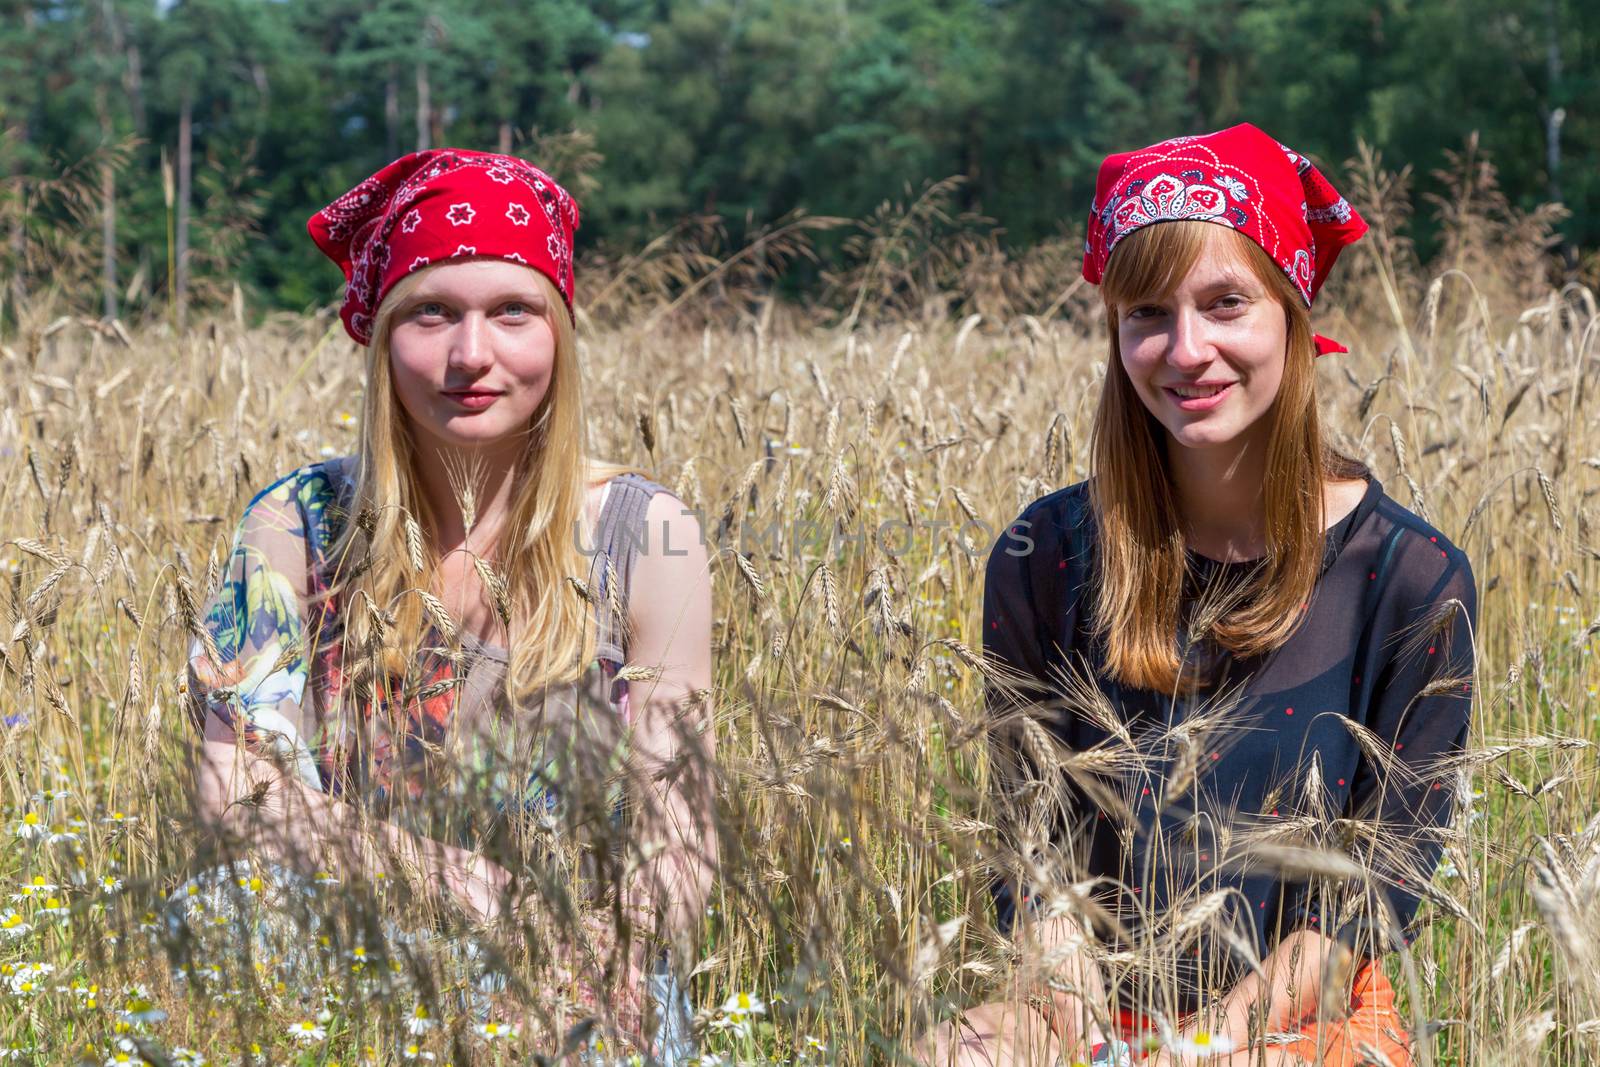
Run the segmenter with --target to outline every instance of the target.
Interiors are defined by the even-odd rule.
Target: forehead
[[[1210,221],[1184,220],[1155,223],[1138,229],[1119,242],[1110,257],[1102,284],[1102,294],[1109,306],[1125,307],[1134,302],[1169,299],[1176,292],[1223,285],[1241,287],[1253,293],[1264,282],[1258,252],[1251,239],[1230,227]]]
[[[424,269],[413,292],[413,296],[448,296],[456,299],[489,298],[511,294],[535,297],[543,295],[539,273],[527,266],[496,257],[470,260],[454,260]]]
[[[1207,228],[1206,236],[1193,263],[1186,274],[1179,281],[1179,287],[1211,284],[1225,282],[1257,286],[1261,285],[1248,255],[1247,238],[1242,238],[1235,232],[1223,226],[1213,225]]]

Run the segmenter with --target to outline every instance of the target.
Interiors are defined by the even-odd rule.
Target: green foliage
[[[1393,167],[1411,165],[1420,195],[1444,190],[1434,175],[1475,131],[1515,209],[1558,199],[1571,211],[1560,229],[1570,254],[1600,241],[1600,7],[1577,0],[954,0],[380,0],[174,0],[0,0],[0,273],[25,290],[53,282],[34,236],[53,224],[74,234],[86,272],[99,264],[99,226],[49,206],[38,190],[96,152],[119,146],[115,190],[118,285],[132,312],[165,307],[170,205],[161,162],[175,158],[179,112],[189,97],[195,121],[194,298],[205,302],[238,281],[267,303],[299,309],[333,299],[339,280],[303,236],[304,218],[354,181],[419,144],[530,150],[536,135],[573,130],[593,139],[596,159],[583,194],[583,245],[637,247],[689,214],[715,214],[759,229],[795,211],[860,218],[909,188],[960,173],[959,209],[992,218],[1009,246],[1023,249],[1077,227],[1103,154],[1177,133],[1250,120],[1337,169],[1365,140]],[[1437,239],[1434,218],[1420,217],[1415,237],[1430,251]]]

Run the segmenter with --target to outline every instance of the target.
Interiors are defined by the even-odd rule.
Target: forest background
[[[581,198],[580,255],[624,254],[691,218],[718,217],[729,248],[796,217],[868,218],[884,199],[955,174],[965,177],[948,202],[1011,254],[1072,236],[1090,198],[1097,160],[1110,151],[1248,119],[1335,168],[1365,142],[1392,166],[1413,168],[1416,194],[1445,194],[1447,157],[1476,130],[1513,208],[1565,204],[1551,256],[1557,275],[1594,275],[1581,250],[1600,246],[1600,5],[1570,0],[603,0],[0,0],[0,272],[11,308],[52,286],[69,310],[129,320],[229,299],[237,283],[249,308],[304,311],[334,298],[339,281],[303,234],[307,215],[392,158],[431,145],[536,152]],[[814,295],[849,244],[844,234],[820,234],[784,284]],[[1417,212],[1411,235],[1426,258],[1437,238],[1438,212]]]

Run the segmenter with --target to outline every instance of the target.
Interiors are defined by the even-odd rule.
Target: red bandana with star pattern
[[[362,345],[370,344],[376,311],[393,284],[414,271],[455,258],[487,255],[521,263],[549,276],[571,311],[573,298],[573,235],[579,224],[579,208],[571,196],[545,172],[520,159],[504,155],[447,148],[409,154],[379,170],[309,218],[307,229],[319,248],[343,270],[347,283],[340,314],[349,335]]]
[[[1093,284],[1100,284],[1113,249],[1122,238],[1146,225],[1165,221],[1198,220],[1229,226],[1251,238],[1280,266],[1309,307],[1342,249],[1365,234],[1368,225],[1312,163],[1251,124],[1242,124],[1213,133],[1175,138],[1142,149],[1111,155],[1101,165],[1087,229],[1082,275]],[[1336,342],[1317,336],[1317,354],[1348,351]]]

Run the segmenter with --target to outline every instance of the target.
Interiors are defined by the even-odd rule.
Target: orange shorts
[[[1320,1026],[1320,1060],[1319,1055],[1319,1028],[1314,1016],[1301,1027],[1299,1039],[1281,1047],[1310,1063],[1320,1063],[1328,1067],[1356,1067],[1360,1064],[1389,1064],[1393,1067],[1415,1067],[1404,1022],[1395,1005],[1395,992],[1379,964],[1369,961],[1358,973],[1353,984],[1349,1016]],[[1122,1038],[1138,1048],[1138,1038],[1156,1029],[1147,1020],[1131,1011],[1119,1011],[1118,1029]]]

